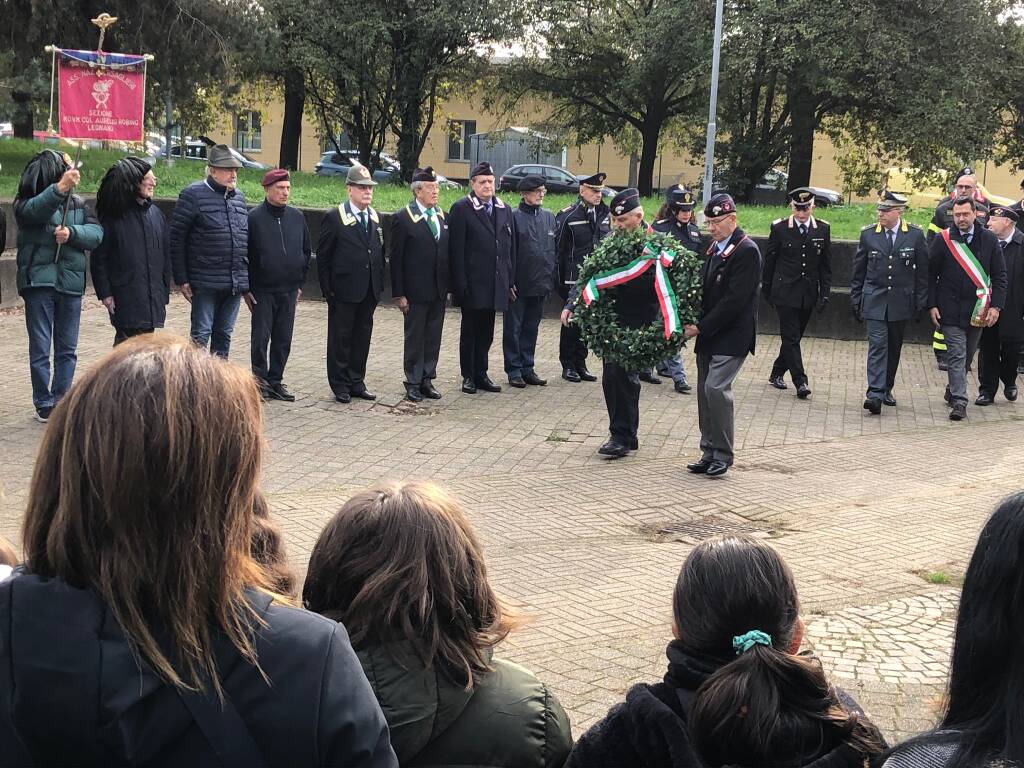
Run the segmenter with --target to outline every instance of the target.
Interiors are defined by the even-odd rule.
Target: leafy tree
[[[549,102],[552,113],[541,118],[582,143],[613,137],[621,150],[639,138],[638,188],[642,194],[651,194],[655,161],[663,130],[673,121],[699,121],[706,101],[710,69],[714,5],[708,0],[624,0],[608,6],[579,4],[570,0],[546,0],[535,7],[539,40],[512,64],[503,105],[507,110],[527,95],[535,95]]]

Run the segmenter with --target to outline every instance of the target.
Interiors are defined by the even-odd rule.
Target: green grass
[[[330,208],[346,197],[342,179],[320,177],[309,173],[297,172],[292,174],[292,204],[309,208]],[[16,193],[19,176],[25,164],[42,146],[37,142],[7,139],[0,142],[0,199],[12,199]],[[830,222],[833,239],[856,240],[862,227],[876,219],[873,205],[854,204],[836,208],[817,210],[822,218]],[[178,160],[172,167],[159,160],[155,170],[158,180],[157,197],[174,198],[183,187],[204,177],[204,164],[193,160]],[[94,194],[105,171],[125,154],[119,151],[83,150],[79,193],[86,195]],[[740,205],[739,222],[749,234],[766,235],[773,220],[790,214],[786,207]],[[374,206],[380,211],[391,211],[401,207],[411,199],[408,189],[398,185],[380,185],[375,190]],[[239,171],[239,186],[249,201],[257,201],[264,197],[260,182],[264,172],[244,169]],[[573,201],[576,196],[564,194],[551,194],[545,198],[545,208],[556,211]],[[907,219],[925,228],[932,215],[932,210],[913,209],[908,212]],[[662,202],[660,196],[643,199],[643,205],[647,221],[652,222]],[[466,190],[441,190],[440,203],[446,209],[464,194]],[[506,193],[502,196],[511,203],[517,200],[515,193]]]

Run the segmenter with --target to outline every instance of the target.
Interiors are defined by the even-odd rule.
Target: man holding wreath
[[[696,338],[698,410],[702,456],[699,461],[686,465],[690,472],[714,477],[725,474],[733,462],[734,421],[732,384],[747,356],[755,351],[758,298],[762,269],[762,257],[756,244],[738,227],[735,203],[729,194],[719,193],[712,196],[704,211],[712,242],[703,271],[702,315],[698,323],[684,326],[685,338]]]

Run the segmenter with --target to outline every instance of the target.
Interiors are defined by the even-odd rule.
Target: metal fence
[[[545,135],[525,129],[508,128],[504,130],[475,134],[469,137],[470,168],[482,161],[489,161],[497,178],[512,166],[525,163],[564,166],[566,161],[566,149]]]

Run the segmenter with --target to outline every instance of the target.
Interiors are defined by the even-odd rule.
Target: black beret
[[[486,161],[483,161],[476,164],[472,169],[470,175],[470,179],[480,176],[494,176],[494,172],[490,163]]]
[[[1015,222],[1019,222],[1019,216],[1017,211],[1008,206],[996,205],[991,208],[989,212],[989,217],[1000,217],[1007,218]]]
[[[812,204],[814,201],[814,194],[808,187],[801,187],[791,190],[787,195],[788,199],[793,203],[800,206],[806,206]]]
[[[602,189],[607,175],[601,172],[597,172],[589,176],[579,178],[579,183],[583,186],[587,186],[596,189]]]
[[[715,218],[729,214],[736,214],[736,209],[735,202],[729,194],[720,192],[713,195],[706,205],[703,212],[706,218]]]
[[[611,213],[615,216],[620,216],[631,212],[641,207],[638,190],[634,188],[628,188],[621,191],[614,196],[609,206]]]
[[[667,194],[667,201],[669,205],[678,210],[686,211],[690,211],[694,209],[696,204],[696,199],[690,190],[674,184],[669,190]]]
[[[432,167],[428,166],[424,168],[417,168],[414,173],[412,178],[412,182],[437,182],[437,177]]]
[[[516,187],[519,192],[525,192],[534,191],[545,186],[545,181],[542,176],[533,174],[534,175],[528,175],[521,179]]]

